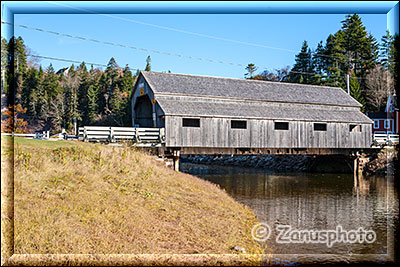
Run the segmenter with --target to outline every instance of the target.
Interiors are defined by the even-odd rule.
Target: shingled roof
[[[142,74],[151,87],[155,94],[199,95],[202,96],[210,96],[227,98],[248,99],[278,102],[320,104],[361,107],[360,103],[346,93],[343,89],[334,87],[306,85],[290,83],[283,83],[251,80],[190,75],[141,71]]]
[[[200,116],[269,119],[338,122],[373,123],[370,119],[359,111],[360,104],[340,88],[307,85],[226,78],[152,72],[142,71],[141,73],[153,91],[157,101],[166,115]]]
[[[183,100],[173,99],[163,96],[158,96],[157,100],[166,115],[195,116],[226,117],[248,119],[252,118],[257,119],[293,120],[331,122],[371,123],[373,122],[365,115],[359,111],[344,109],[335,110],[324,108],[306,107],[299,105],[289,105],[278,107],[267,102],[239,101],[226,101],[214,102],[205,100],[201,101],[188,98]]]

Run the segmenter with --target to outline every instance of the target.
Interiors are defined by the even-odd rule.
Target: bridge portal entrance
[[[137,124],[141,127],[153,127],[152,108],[152,104],[150,98],[147,96],[149,95],[146,95],[138,97],[134,108],[135,114],[135,119],[134,117],[135,124]]]

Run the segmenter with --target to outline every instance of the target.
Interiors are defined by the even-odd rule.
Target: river
[[[373,176],[355,179],[352,174],[302,173],[277,173],[269,172],[259,169],[191,164],[183,163],[180,170],[219,185],[236,200],[252,209],[255,213],[259,222],[265,223],[269,227],[260,232],[266,238],[268,229],[271,233],[268,239],[259,241],[267,254],[271,254],[268,263],[282,265],[295,265],[301,263],[319,263],[372,261],[377,262],[389,262],[393,260],[395,231],[398,224],[398,193],[391,176],[385,177]],[[322,238],[321,231],[331,238],[330,245]],[[320,239],[312,239],[313,233],[315,238],[316,231],[320,231]],[[301,231],[308,232],[300,237]]]

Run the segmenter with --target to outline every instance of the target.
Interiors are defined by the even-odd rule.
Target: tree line
[[[131,110],[129,98],[138,72],[133,73],[127,64],[124,68],[119,67],[114,58],[110,59],[104,71],[99,68],[89,67],[83,62],[78,66],[72,65],[56,72],[51,64],[45,69],[35,61],[34,56],[21,37],[12,38],[8,41],[2,37],[1,49],[2,93],[8,96],[9,103],[14,105],[13,110],[24,111],[30,125],[40,125],[57,133],[63,128],[72,132],[75,118],[80,125],[104,125],[131,126]],[[324,44],[321,40],[313,51],[304,40],[301,50],[295,57],[295,64],[275,71],[266,70],[256,75],[257,67],[253,64],[249,64],[246,68],[248,73],[244,76],[250,79],[340,87],[346,90],[346,75],[350,76],[350,94],[363,105],[362,112],[384,111],[387,95],[393,92],[398,72],[398,54],[396,48],[400,45],[398,36],[391,36],[388,31],[382,38],[380,44],[367,31],[358,15],[346,15],[340,29],[334,34],[330,34]],[[151,70],[151,57],[147,56],[145,70]]]
[[[300,51],[295,57],[295,63],[292,68],[288,67],[272,71],[265,70],[259,74],[253,75],[258,68],[253,64],[249,64],[246,68],[247,72],[244,76],[250,79],[307,84],[326,86],[340,87],[347,90],[347,85],[346,76],[349,75],[350,95],[363,105],[361,109],[364,112],[371,112],[384,111],[388,94],[392,94],[395,87],[396,74],[398,73],[398,54],[396,49],[399,45],[399,37],[390,35],[388,31],[381,39],[380,45],[375,38],[368,32],[362,22],[361,18],[356,14],[350,15],[349,13],[342,22],[342,27],[334,34],[330,34],[324,44],[321,40],[313,51],[310,47],[305,39],[303,43]]]
[[[114,58],[110,59],[104,71],[98,68],[89,67],[83,62],[78,66],[72,65],[56,72],[51,63],[45,70],[28,56],[30,51],[21,37],[13,38],[8,41],[2,38],[2,65],[2,93],[8,97],[8,103],[16,107],[20,104],[26,111],[26,116],[30,125],[39,123],[57,133],[63,128],[70,132],[74,129],[74,123],[75,117],[80,125],[110,125],[125,126],[131,124],[131,111],[129,98],[138,72],[133,74],[128,65],[123,68],[119,67]],[[151,60],[149,55],[146,61],[146,71],[151,69]]]

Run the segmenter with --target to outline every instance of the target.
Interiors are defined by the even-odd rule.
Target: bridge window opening
[[[288,130],[289,128],[289,123],[287,122],[275,122],[275,130]]]
[[[385,119],[384,124],[384,128],[386,129],[390,129],[390,120],[389,119]]]
[[[325,123],[314,123],[314,131],[327,131],[327,124]]]
[[[234,129],[247,129],[247,121],[231,120],[231,128]]]
[[[187,118],[183,118],[182,121],[183,128],[184,127],[200,127],[200,119]]]
[[[350,125],[349,127],[349,131],[352,132],[362,132],[362,128],[361,125]]]

